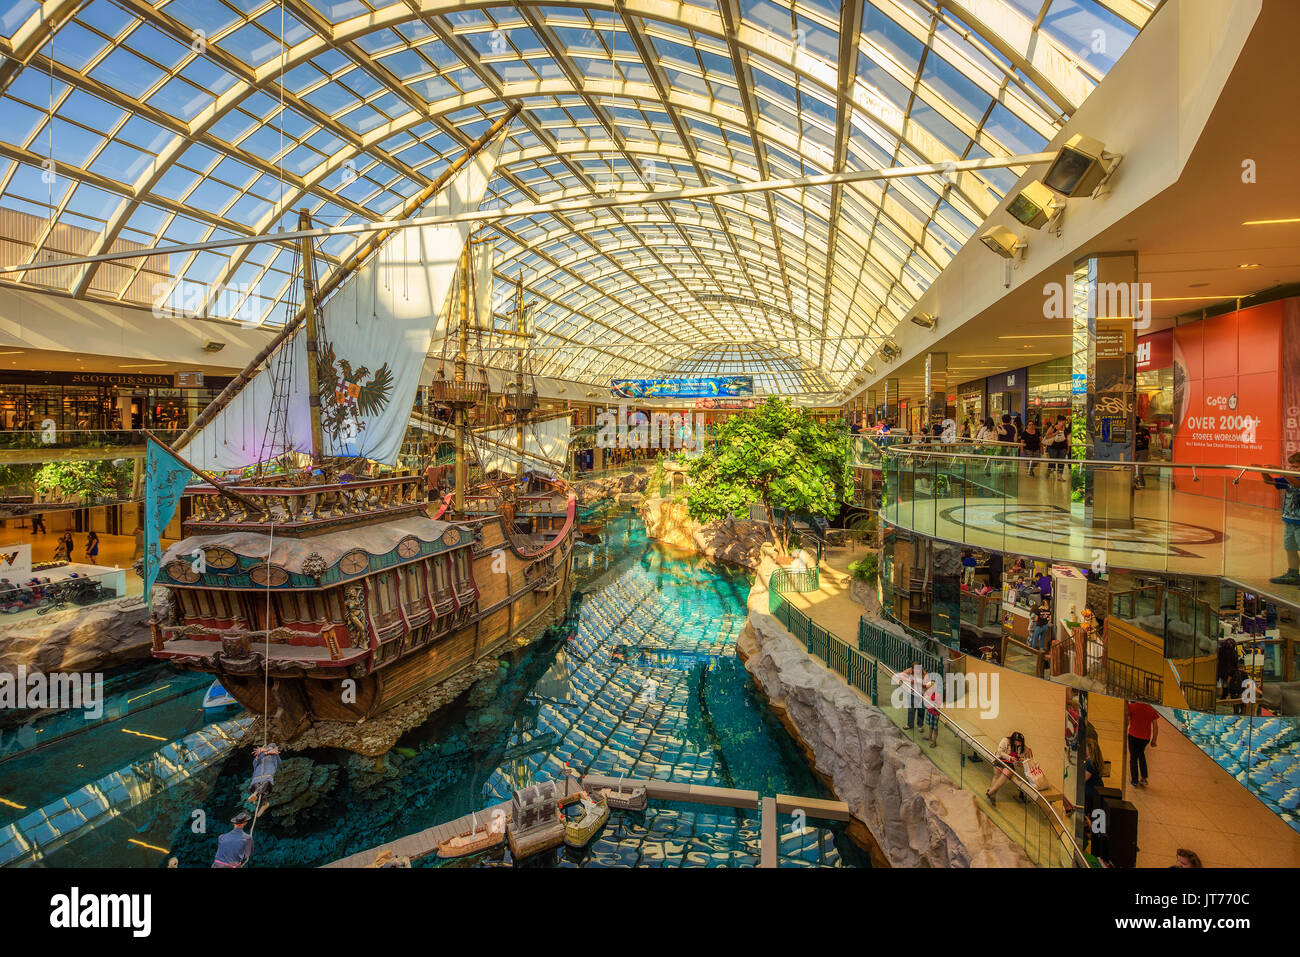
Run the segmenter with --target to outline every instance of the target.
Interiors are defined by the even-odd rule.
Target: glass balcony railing
[[[1271,479],[1276,476],[1300,479],[1300,472],[1254,467],[1145,462],[1125,463],[1018,457],[993,447],[988,455],[966,443],[950,446],[910,443],[882,449],[883,501],[880,517],[890,524],[934,538],[1010,554],[1095,568],[1223,578],[1254,592],[1295,604],[1300,601],[1300,585],[1269,582],[1286,571],[1282,494]],[[1083,500],[1085,469],[1093,469],[1092,519]],[[1129,521],[1096,521],[1095,516],[1127,516]]]
[[[126,596],[129,586],[126,569],[116,569],[92,573],[77,570],[88,566],[62,564],[37,568],[30,579],[15,581],[0,576],[0,624],[7,625],[65,611],[73,611]]]
[[[0,450],[18,450],[31,451],[73,449],[102,449],[107,453],[128,448],[143,448],[147,438],[142,430],[106,429],[64,429],[51,427],[43,430],[20,430],[0,431]],[[170,441],[182,434],[182,430],[153,429],[153,433],[164,441]]]

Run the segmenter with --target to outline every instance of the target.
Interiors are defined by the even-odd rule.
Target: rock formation
[[[701,554],[713,559],[753,568],[759,567],[765,544],[770,546],[767,525],[762,522],[746,520],[727,520],[701,525],[690,518],[684,501],[649,496],[641,502],[640,512],[648,537],[666,544]]]
[[[621,475],[575,482],[573,486],[579,505],[585,505],[596,501],[628,495],[644,493],[653,470],[646,466],[634,466],[631,471]]]
[[[0,671],[15,673],[18,665],[25,665],[29,671],[74,673],[89,671],[105,671],[129,661],[149,658],[152,638],[148,627],[149,610],[139,596],[27,618],[11,624],[0,624]]]
[[[804,747],[817,772],[849,807],[855,820],[868,829],[878,852],[892,867],[1032,866],[1024,853],[979,808],[973,793],[955,786],[887,716],[832,671],[814,660],[777,620],[767,613],[766,576],[761,571],[750,600],[750,621],[737,643],[737,651],[774,709]]]

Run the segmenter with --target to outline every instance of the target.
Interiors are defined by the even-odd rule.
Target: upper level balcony
[[[879,516],[890,525],[942,540],[1011,554],[1087,567],[1216,578],[1293,605],[1300,605],[1300,586],[1269,582],[1287,570],[1281,493],[1273,477],[1300,478],[1300,473],[1257,466],[1229,466],[1155,462],[1127,463],[1018,457],[1011,448],[968,443],[948,445],[901,441],[880,447],[869,440],[859,442],[859,466],[872,467],[874,456],[884,485]],[[1091,520],[1088,504],[1096,516],[1124,510],[1130,495],[1132,519],[1122,526]],[[1092,501],[1085,502],[1086,471],[1092,472]]]

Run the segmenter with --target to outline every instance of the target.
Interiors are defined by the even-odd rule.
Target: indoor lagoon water
[[[316,866],[508,799],[513,789],[564,774],[564,768],[818,797],[830,796],[809,771],[796,746],[765,706],[734,652],[750,583],[748,573],[649,544],[638,516],[614,514],[596,545],[581,544],[576,551],[577,588],[568,620],[406,738],[382,760],[323,750],[287,756],[277,777],[270,808],[256,824],[254,866]],[[17,749],[0,756],[0,864],[161,866],[173,855],[183,868],[210,864],[217,834],[227,830],[250,774],[249,752],[234,745],[246,717],[233,713],[206,721],[199,706],[205,683],[149,665],[114,691],[120,715],[89,728],[71,728],[66,718],[23,730]],[[616,813],[584,852],[560,849],[528,862],[529,866],[751,866],[759,860],[758,812],[654,802],[645,813]],[[864,866],[868,861],[837,825],[781,818],[781,866]],[[504,849],[494,857],[455,863],[492,866],[509,859]]]

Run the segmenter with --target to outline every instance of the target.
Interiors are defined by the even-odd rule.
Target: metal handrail
[[[1074,840],[1073,833],[1042,794],[1029,782],[1034,804],[1042,809],[1056,824],[1055,829],[1069,852],[1072,863],[1085,868],[1090,866],[1082,851]],[[994,754],[957,725],[940,708],[939,717],[954,733],[982,755],[992,766],[996,758]],[[845,641],[828,629],[819,627],[830,639],[846,648],[864,655],[874,661],[876,669],[881,669],[893,679],[898,673],[889,667],[884,661]],[[784,569],[776,569],[769,578],[769,611],[780,620],[777,614],[780,605],[784,604],[813,625],[817,625],[809,616],[780,598],[780,594],[772,587],[772,579]],[[830,667],[832,671],[845,678],[836,668]]]
[[[914,445],[890,446],[883,450],[887,454],[905,452],[909,454],[947,458],[969,459],[983,463],[993,459],[1021,463],[1030,460],[1061,463],[1067,465],[1087,465],[1131,469],[1138,465],[1145,471],[1157,469],[1191,469],[1202,471],[1238,472],[1238,479],[1247,472],[1300,478],[1300,472],[1277,467],[1232,465],[1208,463],[1178,463],[1157,461],[1103,460],[1068,458],[1054,460],[1046,456],[1011,456],[983,455],[953,452],[918,443]],[[992,445],[998,443],[978,443],[984,445]]]

